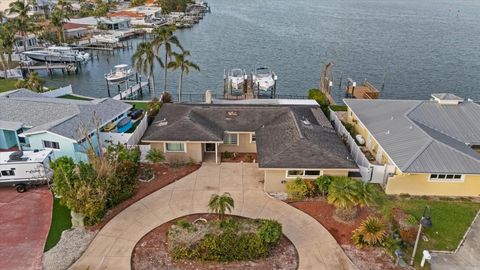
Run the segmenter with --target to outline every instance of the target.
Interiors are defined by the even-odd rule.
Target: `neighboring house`
[[[370,152],[373,162],[379,164],[388,164],[395,169],[385,178],[384,185],[387,194],[433,195],[446,196],[480,196],[480,156],[479,152],[480,140],[480,105],[451,94],[433,94],[431,100],[375,100],[345,99],[344,103],[348,106],[347,117],[347,122],[354,125],[357,132],[364,138],[366,150]]]
[[[80,38],[86,36],[92,31],[89,29],[89,25],[73,23],[69,22],[65,22],[63,28],[64,26],[64,34],[65,38]]]
[[[358,168],[350,156],[346,148],[317,104],[305,100],[306,105],[291,105],[298,102],[293,101],[289,104],[255,104],[164,104],[155,119],[142,138],[142,142],[150,144],[152,148],[159,149],[164,153],[168,161],[186,161],[201,162],[208,159],[219,164],[222,152],[245,153],[257,153],[259,168],[264,171],[265,183],[265,190],[269,192],[285,192],[285,182],[298,178],[316,178],[322,175],[340,175],[347,176],[351,172],[357,172]]]
[[[97,122],[100,129],[110,123],[117,123],[127,115],[132,106],[123,102],[107,98],[93,100],[89,101],[55,98],[23,89],[0,93],[0,150],[15,149],[29,150],[42,149],[53,149],[54,157],[67,156],[71,157],[77,161],[86,161],[86,150],[92,147],[98,152],[99,146],[96,134]],[[100,137],[103,141],[102,132]]]

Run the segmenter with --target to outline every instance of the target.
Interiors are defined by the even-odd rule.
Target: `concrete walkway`
[[[447,254],[433,253],[431,261],[431,268],[435,270],[451,270],[449,269],[467,270],[480,269],[480,256],[479,258],[480,250],[480,218],[477,218],[471,229],[468,234],[463,244],[460,248],[457,253],[453,254]]]
[[[258,170],[256,164],[222,163],[221,165],[205,164],[197,171],[170,185],[148,196],[126,209],[110,221],[97,235],[81,258],[73,265],[71,269],[118,269],[130,269],[131,254],[136,243],[148,232],[158,226],[168,221],[188,214],[209,212],[207,206],[210,196],[214,193],[230,192],[235,201],[235,208],[232,214],[253,218],[262,218],[275,219],[282,223],[284,233],[295,245],[299,254],[300,264],[298,269],[337,269],[356,269],[338,244],[325,228],[315,220],[306,214],[280,201],[270,198],[264,194],[262,181],[263,173]]]

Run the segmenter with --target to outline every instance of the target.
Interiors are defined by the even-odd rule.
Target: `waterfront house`
[[[433,94],[431,100],[378,100],[344,99],[345,103],[348,107],[346,121],[354,126],[356,132],[362,136],[360,140],[365,142],[365,153],[371,157],[371,162],[375,164],[386,164],[394,169],[385,177],[383,184],[387,194],[435,195],[444,196],[480,196],[480,156],[479,152],[480,142],[480,105],[470,100],[466,100],[452,94]]]
[[[265,190],[269,192],[285,192],[285,182],[294,180],[298,177],[314,179],[322,175],[341,175],[346,176],[359,170],[346,148],[316,102],[311,100],[248,100],[244,102],[229,104],[164,104],[143,137],[142,142],[162,151],[168,161],[173,162],[181,161],[186,162],[221,162],[222,153],[252,153],[256,155],[259,168],[264,172]]]
[[[109,143],[126,142],[121,139],[129,136],[123,134],[115,133],[115,131],[101,132],[105,126],[112,123],[116,124],[127,116],[132,105],[116,100],[108,98],[89,100],[77,100],[51,97],[25,89],[19,89],[0,94],[0,150],[18,150],[53,149],[53,154],[55,158],[62,156],[68,156],[78,161],[86,161],[86,150],[92,147],[98,152],[100,146],[104,146],[106,139]],[[100,136],[96,136],[97,126],[100,131]],[[142,123],[146,130],[146,120],[142,120]],[[99,143],[97,137],[100,137],[101,143]]]

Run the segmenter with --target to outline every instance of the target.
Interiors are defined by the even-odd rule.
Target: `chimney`
[[[210,104],[212,104],[212,90],[206,90],[205,93],[205,103]]]

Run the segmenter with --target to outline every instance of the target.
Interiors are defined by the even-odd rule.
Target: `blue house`
[[[115,124],[127,116],[132,105],[116,100],[108,98],[96,99],[89,101],[48,97],[44,95],[25,89],[19,89],[0,93],[0,150],[18,150],[53,149],[55,157],[68,156],[77,161],[83,161],[87,160],[86,151],[91,148],[99,152],[99,143],[96,136],[97,128],[100,130],[109,123]]]

